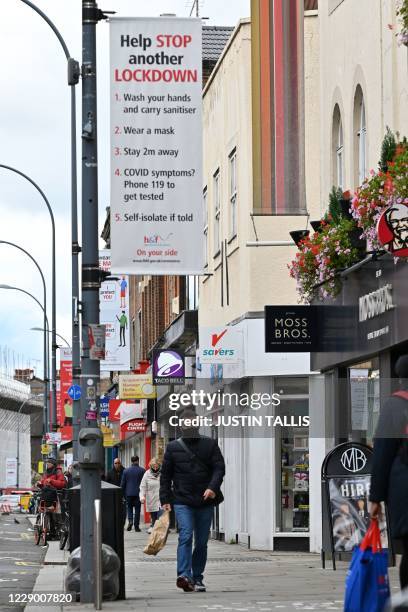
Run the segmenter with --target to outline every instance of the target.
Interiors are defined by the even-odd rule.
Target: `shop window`
[[[309,381],[308,377],[282,377],[275,379],[275,392],[281,395],[308,395],[309,391]]]
[[[380,387],[379,364],[378,358],[366,362],[351,366],[348,371],[349,384],[351,432],[352,439],[367,444],[372,445],[375,432],[379,416],[380,406]]]
[[[302,425],[302,417],[308,416],[308,399],[300,398],[298,399],[282,399],[278,414],[285,420],[283,426],[276,428],[276,443],[280,464],[281,477],[279,481],[278,493],[281,503],[277,505],[277,515],[276,532],[309,532],[309,428]],[[299,423],[299,426],[292,426],[292,423]]]

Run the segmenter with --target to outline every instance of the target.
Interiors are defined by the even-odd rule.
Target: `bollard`
[[[97,498],[94,502],[94,563],[95,589],[94,604],[96,610],[102,610],[102,599],[103,595],[102,590],[102,534],[101,511],[101,500]]]

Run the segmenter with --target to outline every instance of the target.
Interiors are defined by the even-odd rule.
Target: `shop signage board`
[[[101,287],[99,292],[100,300],[100,322],[105,325],[105,358],[101,360],[101,371],[125,371],[130,370],[130,336],[129,313],[129,276],[120,274],[101,283]],[[110,272],[111,268],[111,254],[110,250],[102,250],[99,254],[99,267],[106,272]]]
[[[110,20],[111,127],[111,223],[112,269],[113,273],[142,274],[203,274],[204,254],[200,245],[203,239],[202,182],[202,23],[200,19],[158,18],[114,18]]]
[[[408,294],[406,290],[406,262],[400,259],[396,265],[392,256],[388,253],[364,264],[360,269],[349,274],[343,284],[341,292],[332,302],[332,306],[323,306],[321,317],[325,327],[335,328],[339,321],[343,321],[338,333],[339,341],[343,334],[347,334],[347,342],[335,347],[330,351],[320,350],[311,355],[311,371],[327,370],[341,363],[357,363],[365,361],[365,358],[376,354],[408,340]]]
[[[119,375],[119,399],[156,399],[156,390],[154,385],[153,387],[152,374],[132,374],[130,375]]]
[[[330,552],[333,564],[335,570],[335,556],[344,553],[351,553],[354,547],[360,543],[366,532],[370,523],[369,508],[369,500],[372,465],[372,449],[364,444],[349,442],[338,445],[329,452],[322,465],[323,552],[323,565],[326,553]],[[390,540],[387,530],[387,523],[384,518],[379,524],[381,532],[383,548],[387,548]]]
[[[329,305],[301,305],[275,306],[267,305],[264,312],[265,316],[265,353],[332,351],[337,350],[344,350],[351,345],[352,339],[348,333],[348,322],[353,315],[353,311],[348,308],[341,308]]]
[[[51,444],[60,444],[61,442],[61,432],[48,432],[46,433],[45,434],[45,441]]]
[[[100,361],[105,359],[105,342],[106,328],[105,324],[89,324],[88,327],[89,351],[89,358],[92,360],[98,360]]]
[[[242,332],[233,328],[233,326],[225,326],[221,327],[200,327],[199,332],[199,349],[198,353],[201,364],[217,364],[236,363],[243,359],[242,352],[243,336]]]
[[[163,349],[153,351],[152,359],[153,365],[153,383],[156,385],[167,385],[172,384],[181,385],[185,385],[185,358],[183,352],[167,349]]]

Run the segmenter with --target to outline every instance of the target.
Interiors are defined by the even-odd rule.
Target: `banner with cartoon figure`
[[[130,370],[130,337],[129,314],[129,277],[125,275],[115,275],[103,282],[100,289],[100,323],[105,325],[106,332],[105,339],[105,359],[101,361],[101,371],[125,371]],[[100,268],[107,272],[110,272],[110,250],[105,250],[100,252]]]

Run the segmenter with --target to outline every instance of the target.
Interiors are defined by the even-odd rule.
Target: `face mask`
[[[154,468],[152,467],[150,468],[153,473],[158,473],[160,470],[160,468]]]

